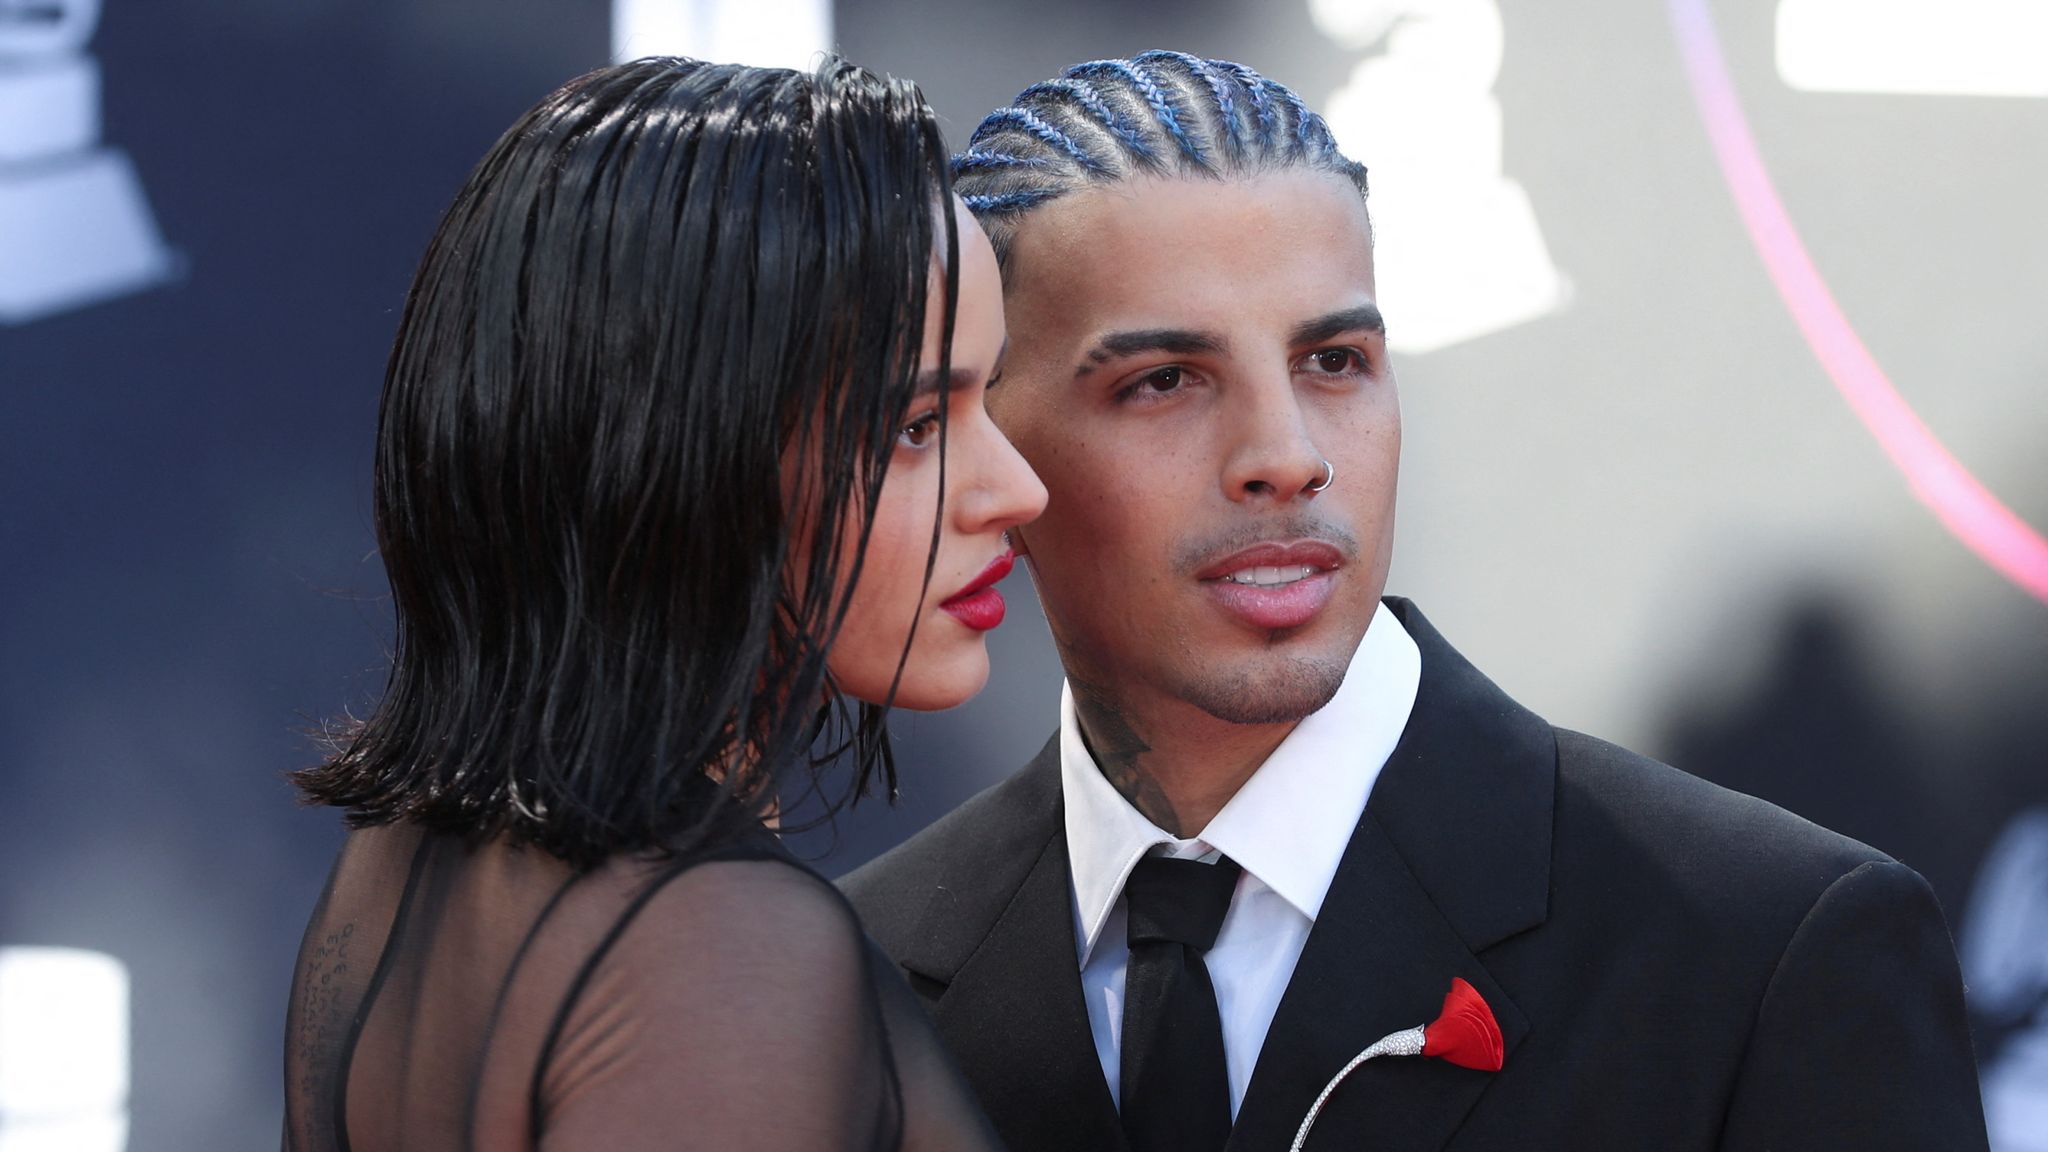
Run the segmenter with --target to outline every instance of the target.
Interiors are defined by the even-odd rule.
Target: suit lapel
[[[1007,1146],[1018,1149],[1107,1150],[1125,1147],[1115,1107],[1101,1072],[1081,992],[1055,740],[1009,784],[996,842],[973,860],[961,860],[930,897],[917,945],[900,959],[904,969],[945,987],[932,1010],[934,1022]]]
[[[1323,1086],[1360,1050],[1386,1034],[1434,1020],[1453,976],[1463,976],[1485,997],[1502,1029],[1507,1062],[1529,1030],[1527,1019],[1477,956],[1494,943],[1542,922],[1547,912],[1549,845],[1555,766],[1555,740],[1548,725],[1516,705],[1463,660],[1406,600],[1388,601],[1422,652],[1422,680],[1414,710],[1347,849],[1266,1039],[1230,1140],[1230,1152],[1286,1148]],[[1435,1060],[1389,1058],[1368,1062],[1344,1081],[1319,1118],[1306,1149],[1370,1146],[1395,1152],[1431,1152],[1445,1145],[1492,1077]]]
[[[1509,1054],[1528,1031],[1524,1017],[1431,902],[1369,812],[1356,833],[1267,1035],[1229,1144],[1230,1152],[1286,1148],[1324,1085],[1358,1052],[1382,1036],[1434,1020],[1454,975],[1468,979],[1494,1009]],[[1346,1079],[1317,1122],[1307,1149],[1370,1147],[1404,1152],[1441,1148],[1488,1083],[1488,1075],[1433,1060],[1388,1058],[1368,1062]]]

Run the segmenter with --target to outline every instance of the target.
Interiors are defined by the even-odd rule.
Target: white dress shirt
[[[1060,742],[1062,784],[1082,987],[1099,1060],[1113,1098],[1118,1096],[1122,1010],[1128,954],[1123,886],[1138,860],[1149,852],[1177,857],[1230,858],[1244,869],[1214,946],[1205,957],[1221,1016],[1232,1116],[1237,1114],[1268,1029],[1344,852],[1380,772],[1406,726],[1420,681],[1420,651],[1389,610],[1380,605],[1338,691],[1326,706],[1302,720],[1196,838],[1181,840],[1167,834],[1125,800],[1101,774],[1082,740],[1070,688],[1062,690]]]

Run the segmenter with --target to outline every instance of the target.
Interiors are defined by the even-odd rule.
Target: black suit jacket
[[[1487,998],[1505,1035],[1505,1067],[1491,1074],[1420,1058],[1372,1060],[1347,1079],[1320,1116],[1306,1149],[1412,1150],[1985,1149],[1986,1138],[1954,950],[1932,893],[1918,874],[1875,851],[1773,807],[1544,721],[1514,703],[1453,650],[1410,603],[1387,601],[1423,653],[1420,691],[1406,730],[1374,788],[1271,1026],[1230,1138],[1230,1152],[1284,1149],[1326,1080],[1370,1041],[1434,1018],[1453,975],[1466,978]],[[1056,738],[1023,770],[843,882],[872,934],[903,967],[1012,1152],[1125,1148],[1092,1042],[1079,984]]]

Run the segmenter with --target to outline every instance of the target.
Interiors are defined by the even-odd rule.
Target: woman
[[[375,516],[399,627],[389,686],[376,712],[299,782],[310,801],[343,808],[353,828],[302,944],[287,1032],[287,1148],[978,1149],[994,1144],[904,987],[828,884],[789,859],[763,827],[780,801],[818,790],[816,748],[835,747],[892,781],[882,708],[946,708],[974,694],[988,674],[982,634],[1000,620],[1005,530],[1038,514],[1045,491],[983,413],[1003,345],[1000,286],[989,242],[951,197],[937,124],[915,87],[830,60],[813,75],[669,59],[599,69],[543,100],[489,151],[447,214],[418,271],[389,365],[377,445]]]

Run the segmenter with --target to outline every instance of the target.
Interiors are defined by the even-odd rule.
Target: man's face
[[[1382,595],[1390,555],[1400,434],[1398,405],[1375,300],[1369,224],[1363,200],[1344,177],[1306,170],[1285,170],[1229,181],[1149,177],[1066,196],[1027,215],[1015,237],[1005,283],[1011,342],[1004,385],[989,394],[990,411],[1050,490],[1045,515],[1017,532],[1070,677],[1128,700],[1179,701],[1233,723],[1284,723],[1319,709],[1334,693]],[[1328,460],[1335,482],[1317,492]]]

